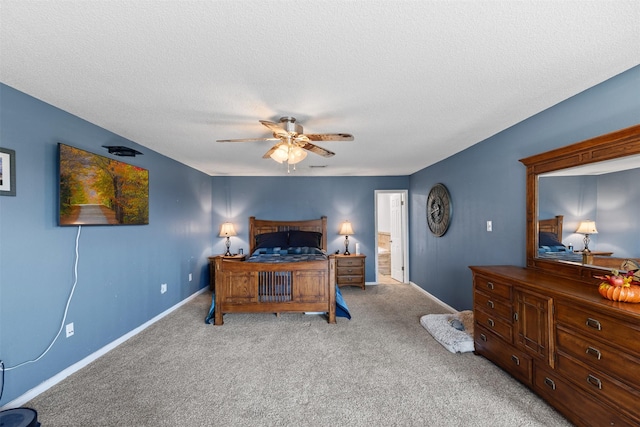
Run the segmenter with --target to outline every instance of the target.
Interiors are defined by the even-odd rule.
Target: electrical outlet
[[[487,232],[491,232],[492,230],[492,221],[488,221],[487,220],[486,225]]]
[[[164,283],[162,284],[161,285],[161,294],[163,294],[167,292],[167,285],[168,284]]]
[[[192,273],[189,273],[188,278],[189,282],[193,281],[192,280]]]
[[[74,325],[72,321],[71,323],[67,324],[66,327],[66,337],[68,338],[74,335]]]

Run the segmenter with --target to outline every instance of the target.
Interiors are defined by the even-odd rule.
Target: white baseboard
[[[458,310],[455,309],[442,301],[425,290],[419,286],[412,282],[409,282],[412,286],[423,293],[432,300],[440,305],[444,308],[453,313],[458,313]]]
[[[0,407],[0,410],[13,409],[21,406],[55,385],[70,375],[73,374],[134,336],[188,302],[200,294],[208,290],[208,285],[200,290],[183,300],[121,337],[106,345],[95,352],[67,368],[15,399]]]

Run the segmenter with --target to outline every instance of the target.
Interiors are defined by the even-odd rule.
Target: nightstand
[[[581,251],[574,251],[574,253],[582,254],[582,260],[583,264],[593,264],[594,258],[592,257],[597,256],[612,256],[614,252],[592,251],[587,251],[589,252]]]
[[[336,283],[339,287],[348,286],[357,286],[365,290],[365,255],[348,255],[334,254],[336,255],[330,255],[336,259]]]
[[[235,261],[241,262],[245,260],[247,256],[246,254],[238,254],[229,256],[219,255],[208,257],[209,261],[209,273],[210,279],[209,288],[213,293],[215,290],[215,260],[218,258],[222,258],[226,260]]]

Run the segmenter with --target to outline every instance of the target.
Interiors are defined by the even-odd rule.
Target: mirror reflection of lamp
[[[230,236],[235,236],[237,235],[233,225],[231,222],[226,222],[221,225],[220,230],[219,237],[226,237],[226,252],[223,256],[232,256],[230,249]]]
[[[341,226],[339,233],[341,235],[345,235],[345,248],[344,255],[350,255],[350,253],[348,249],[349,245],[348,235],[353,235],[354,233],[351,223],[348,221],[344,221]]]
[[[589,235],[598,233],[596,226],[595,221],[589,220],[585,220],[580,222],[578,227],[576,233],[584,234],[584,240],[583,238],[584,246],[583,252],[590,252],[589,245],[590,240]]]

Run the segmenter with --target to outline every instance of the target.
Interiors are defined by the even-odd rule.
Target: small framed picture
[[[15,151],[13,150],[0,147],[0,196],[16,196],[15,164]]]

